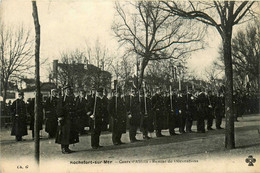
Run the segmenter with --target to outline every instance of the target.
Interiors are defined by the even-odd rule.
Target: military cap
[[[103,88],[98,88],[97,92],[103,92]]]

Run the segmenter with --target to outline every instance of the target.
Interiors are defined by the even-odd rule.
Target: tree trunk
[[[149,61],[145,58],[144,58],[142,62],[141,71],[139,79],[138,87],[138,91],[141,87],[143,82],[144,73],[145,69],[148,64]]]
[[[233,105],[233,84],[232,63],[231,48],[232,28],[233,27],[227,27],[224,38],[223,43],[224,58],[225,70],[225,74],[226,78],[225,83],[225,113],[226,117],[225,142],[225,148],[230,149],[236,148],[235,147],[234,128],[234,124]]]
[[[40,98],[41,100],[40,93],[40,65],[39,67],[40,59],[40,26],[38,18],[38,13],[37,8],[36,1],[32,1],[33,11],[33,15],[35,30],[36,35],[35,36],[35,81],[36,87],[35,106],[34,110],[35,114],[34,131],[35,137],[34,135],[35,149],[35,159],[38,165],[39,163],[40,144],[39,133],[39,112]]]

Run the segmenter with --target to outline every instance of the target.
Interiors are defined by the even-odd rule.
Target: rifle
[[[143,87],[144,93],[144,101],[145,111],[145,115],[147,115],[147,106],[146,97],[146,93],[145,86]]]
[[[171,111],[173,111],[172,97],[172,89],[170,84],[170,101]]]
[[[132,101],[132,89],[131,87],[131,92],[129,100],[130,99],[129,103],[130,101],[129,105],[131,109]]]
[[[93,120],[93,128],[95,129],[95,116],[96,111],[97,97],[97,91],[95,94],[95,98],[94,105],[93,114],[92,114],[94,117],[92,118]]]
[[[117,94],[118,91],[117,89],[118,89],[116,84],[116,89],[115,102],[115,106],[116,116],[117,118],[117,103],[118,105],[117,101],[118,103],[117,96],[118,92]]]

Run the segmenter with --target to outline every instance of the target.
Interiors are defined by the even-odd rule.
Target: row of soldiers
[[[112,132],[112,141],[114,145],[124,144],[121,140],[122,134],[126,132],[127,126],[129,129],[129,136],[130,142],[137,142],[136,135],[138,129],[142,130],[143,139],[150,139],[149,133],[155,132],[157,137],[163,137],[161,131],[165,129],[169,129],[169,135],[177,135],[176,130],[178,127],[179,133],[192,133],[191,129],[193,121],[197,120],[197,132],[201,133],[205,133],[205,118],[207,121],[207,130],[212,130],[214,116],[216,119],[216,128],[221,129],[221,122],[224,115],[224,96],[222,93],[218,96],[214,95],[210,92],[207,93],[198,91],[196,93],[180,92],[161,93],[160,87],[157,89],[156,94],[152,95],[144,89],[140,93],[137,89],[127,95],[123,95],[120,89],[116,88],[113,92],[112,97],[108,99],[104,93],[102,88],[99,88],[95,94],[86,96],[86,92],[82,90],[79,92],[79,96],[75,98],[72,87],[67,87],[63,89],[63,93],[53,90],[51,91],[51,95],[42,105],[45,115],[45,131],[52,137],[56,137],[56,143],[61,144],[62,153],[71,153],[69,145],[79,142],[79,134],[84,132],[84,127],[89,127],[91,132],[91,146],[94,150],[100,148],[99,141],[100,135],[102,130],[106,130],[109,123],[109,128]],[[14,114],[22,117],[23,104],[20,97],[13,104],[13,112],[21,111]],[[16,139],[21,140],[22,135],[27,135],[27,131],[25,130],[17,135],[14,129],[20,129],[19,125],[24,123],[13,123],[12,135],[16,135]],[[39,128],[42,129],[42,121]],[[32,122],[34,121],[32,117]]]

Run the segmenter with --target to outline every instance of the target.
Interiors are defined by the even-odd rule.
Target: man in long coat
[[[157,89],[157,93],[152,97],[152,101],[153,109],[155,113],[155,118],[154,123],[156,132],[156,136],[158,137],[162,137],[165,136],[161,134],[161,131],[163,127],[163,121],[164,105],[165,107],[164,102],[164,100],[161,94],[159,89]]]
[[[208,106],[207,102],[208,104],[207,98],[204,92],[200,92],[198,96],[197,103],[197,131],[199,133],[205,133],[205,122],[204,122],[206,115]]]
[[[88,123],[89,119],[89,118],[87,114],[87,101],[85,97],[86,96],[86,92],[83,90],[82,89],[79,93],[79,95],[76,99],[76,108],[77,118],[77,122],[78,130],[80,134],[84,134],[85,132],[84,128],[88,126],[89,122]]]
[[[34,112],[35,104],[35,98],[31,98],[33,99],[30,99],[28,104],[27,111],[29,112],[30,118],[30,126],[29,130],[32,130],[32,137],[34,140],[34,130],[35,110]],[[41,98],[42,100],[42,94],[40,94],[40,101],[38,107],[39,105],[39,114],[38,129],[41,130],[43,129],[43,104]]]
[[[66,87],[64,97],[60,96],[57,108],[58,118],[58,123],[59,127],[58,128],[58,132],[56,138],[56,143],[61,144],[62,154],[67,154],[72,152],[74,152],[69,149],[69,145],[72,144],[77,143],[79,142],[79,138],[76,125],[76,114],[74,97],[72,88],[68,87]]]
[[[225,110],[225,99],[224,94],[220,92],[218,97],[216,98],[216,102],[214,110],[215,116],[216,117],[215,121],[216,125],[216,129],[224,129],[221,127],[222,121],[223,116],[224,118]]]
[[[49,138],[54,138],[56,135],[58,124],[57,110],[56,110],[58,102],[57,90],[52,88],[50,97],[47,98],[45,104],[44,102],[45,118],[46,118],[45,125],[45,131],[49,134]]]
[[[19,92],[18,96],[20,97],[14,101],[11,107],[12,117],[12,123],[13,121],[11,133],[12,136],[16,136],[16,141],[22,141],[22,136],[28,135],[27,129],[26,118],[26,105],[23,99],[24,99],[24,94],[23,92]]]
[[[142,94],[141,101],[141,129],[143,133],[143,139],[148,139],[152,138],[148,136],[148,132],[151,133],[154,131],[153,122],[153,118],[152,103],[150,96],[144,89],[144,93]]]
[[[106,119],[107,120],[108,118],[107,101],[104,97],[103,92],[103,88],[99,88],[97,91],[94,101],[93,105],[89,108],[93,108],[90,110],[89,110],[91,113],[90,117],[91,131],[91,146],[93,149],[97,149],[103,147],[99,144],[100,140],[100,137],[103,125]]]
[[[214,113],[215,101],[215,97],[210,90],[209,92],[208,90],[207,101],[207,118],[206,116],[207,120],[207,130],[213,130],[212,125],[213,125]]]
[[[134,96],[129,98],[131,98],[131,105],[128,113],[129,125],[129,134],[130,142],[132,143],[138,141],[136,138],[137,130],[139,126],[140,128],[141,112],[141,107],[138,94],[138,93],[137,89],[133,94],[134,94]]]
[[[127,114],[125,104],[122,98],[121,97],[121,92],[119,89],[118,93],[115,89],[114,91],[114,95],[109,102],[108,110],[111,118],[112,120],[112,125],[111,129],[112,131],[112,141],[114,145],[119,145],[124,143],[121,140],[121,138],[122,134],[126,132],[126,116]]]
[[[186,102],[187,98],[183,91],[179,91],[178,95],[177,96],[177,111],[176,109],[177,114],[179,117],[180,118],[179,131],[181,134],[186,132],[185,131],[185,129],[184,131],[186,124],[187,115]]]

